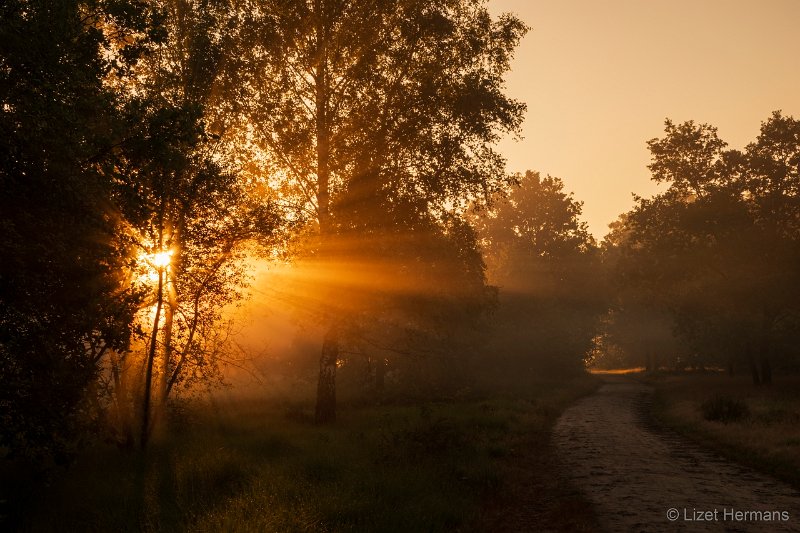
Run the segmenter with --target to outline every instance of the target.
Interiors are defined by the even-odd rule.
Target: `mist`
[[[643,74],[599,61],[588,69],[601,83],[559,83],[559,74],[519,63],[536,22],[496,10],[489,1],[217,0],[9,0],[0,10],[0,419],[0,529],[26,531],[660,531],[713,521],[716,528],[796,530],[800,404],[800,120],[779,109],[753,120],[746,145],[703,121],[705,103],[692,117],[660,118],[675,106],[643,95],[696,92],[688,59],[709,57],[691,38],[646,61],[666,84],[609,109],[608,88],[620,99],[620,80]],[[634,32],[615,32],[612,40],[637,57],[651,44],[654,12],[685,22],[687,6],[666,5],[626,10]],[[573,53],[583,46],[602,51],[607,27],[591,19],[591,40],[541,48],[549,65],[586,74]],[[630,178],[607,170],[637,166],[627,122],[648,121],[636,144],[647,151],[640,194],[620,193]],[[542,17],[549,36],[586,27],[586,12],[561,3],[577,24]],[[791,24],[770,25],[777,48],[770,58],[793,57]],[[747,50],[765,45],[738,15],[726,17]],[[508,149],[507,139],[521,140],[531,122],[538,128],[536,150]],[[773,69],[756,80],[769,86],[797,78],[793,69]],[[790,20],[793,8],[777,3],[752,18]],[[596,215],[616,213],[603,236]],[[750,120],[750,115],[731,108],[725,120]],[[645,101],[658,120],[636,110]],[[715,18],[702,38],[714,39]]]

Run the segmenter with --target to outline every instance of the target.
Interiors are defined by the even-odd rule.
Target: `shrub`
[[[749,417],[749,412],[748,406],[743,400],[722,396],[715,396],[702,403],[700,407],[705,420],[726,423],[737,422]]]

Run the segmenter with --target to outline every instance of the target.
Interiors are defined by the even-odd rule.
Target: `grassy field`
[[[548,443],[549,430],[558,413],[574,399],[593,390],[594,381],[587,377],[567,383],[538,385],[523,395],[495,395],[473,399],[344,408],[335,427],[315,427],[301,408],[254,400],[226,402],[188,416],[146,452],[125,454],[110,446],[87,450],[67,471],[58,471],[47,484],[20,476],[2,483],[0,511],[6,515],[4,528],[34,531],[439,531],[494,529],[519,509],[519,498],[535,498],[539,519],[558,523],[559,508],[584,506],[579,496],[554,474]],[[543,462],[551,470],[530,471]]]
[[[800,488],[800,377],[777,377],[774,384],[768,387],[754,387],[748,376],[731,377],[720,373],[705,374],[661,375],[648,380],[656,387],[655,414],[660,421],[691,438],[739,462],[773,475]]]

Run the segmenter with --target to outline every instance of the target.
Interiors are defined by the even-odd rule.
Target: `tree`
[[[798,259],[797,216],[797,174],[799,122],[776,113],[762,125],[761,135],[743,151],[724,150],[725,143],[718,139],[714,128],[689,122],[677,127],[667,120],[664,138],[650,141],[654,179],[670,183],[669,190],[650,199],[638,198],[638,205],[625,219],[627,238],[620,247],[617,276],[634,296],[672,315],[675,330],[699,364],[718,363],[733,367],[734,359],[744,360],[751,367],[754,383],[771,382],[773,360],[782,351],[786,360],[787,347],[779,348],[780,340],[796,336],[797,282],[793,272]]]
[[[113,162],[108,156],[123,123],[116,93],[103,82],[108,76],[125,77],[147,43],[154,39],[152,14],[139,3],[122,1],[10,1],[0,7],[0,135],[5,139],[0,150],[0,253],[3,259],[0,269],[0,406],[0,444],[20,454],[66,458],[89,419],[91,390],[96,382],[99,361],[110,351],[127,349],[132,331],[132,321],[139,295],[126,284],[123,273],[129,265],[129,244],[122,236],[119,215],[113,204]]]
[[[130,96],[127,108],[132,119],[131,134],[117,152],[119,169],[118,198],[140,251],[139,256],[145,271],[154,277],[150,297],[138,318],[146,336],[140,348],[143,369],[139,442],[145,447],[157,416],[165,407],[168,397],[180,386],[189,387],[200,382],[207,382],[219,375],[219,360],[225,355],[226,329],[222,321],[222,309],[239,299],[247,280],[244,259],[250,245],[256,242],[272,250],[279,240],[283,222],[257,181],[245,179],[236,164],[237,148],[230,139],[242,126],[242,116],[238,113],[231,66],[243,68],[234,58],[242,34],[236,31],[238,17],[243,16],[228,1],[162,1],[159,6],[165,17],[165,38],[136,69],[136,75],[124,89]],[[130,389],[122,370],[138,365],[138,353],[122,353],[111,363],[119,410],[126,411],[125,399],[120,397]],[[121,414],[122,420],[133,420],[131,414]]]
[[[472,378],[471,368],[485,342],[489,316],[496,304],[496,290],[486,284],[485,267],[475,231],[465,219],[450,215],[441,220],[417,221],[413,229],[401,234],[372,235],[371,257],[367,260],[386,280],[369,288],[356,309],[350,312],[348,336],[368,354],[376,352],[375,381],[377,392],[382,389],[383,366],[391,363],[399,386],[405,389],[440,394],[468,385]],[[363,259],[366,255],[363,249],[358,256]]]
[[[383,223],[377,217],[360,215],[410,208],[438,217],[479,198],[487,199],[506,184],[502,158],[489,147],[501,131],[517,132],[525,106],[504,96],[502,74],[508,69],[511,53],[526,29],[519,20],[507,14],[493,22],[481,0],[389,2],[383,1],[356,2],[345,0],[299,0],[286,3],[266,3],[261,10],[261,34],[267,36],[252,55],[263,60],[262,75],[252,92],[258,103],[253,112],[253,125],[268,157],[268,167],[279,178],[287,200],[314,219],[318,238],[315,254],[331,256],[338,237],[344,231],[362,231]],[[321,355],[316,415],[318,423],[335,419],[335,374],[339,353],[339,333],[346,316],[334,308],[324,320],[328,324]],[[412,219],[393,219],[393,223],[413,222],[427,217],[412,213]]]
[[[631,278],[639,275],[636,248],[632,245],[633,231],[628,214],[622,214],[618,220],[609,225],[610,231],[605,237],[600,247],[602,268],[599,272],[608,285],[608,312],[601,322],[599,334],[596,340],[598,353],[594,363],[608,368],[635,367],[644,366],[646,371],[657,370],[663,364],[675,363],[679,367],[684,361],[680,359],[683,354],[679,352],[675,336],[675,319],[659,302],[663,301],[658,289],[664,286],[657,285],[640,286],[631,282]]]
[[[482,238],[489,268],[489,281],[499,286],[500,298],[496,321],[495,343],[499,345],[495,352],[504,354],[509,363],[516,366],[516,372],[574,371],[581,368],[595,333],[595,322],[604,309],[603,288],[592,274],[598,267],[595,243],[584,222],[580,221],[581,203],[563,191],[563,181],[528,170],[524,176],[514,176],[520,187],[512,189],[506,201],[499,203],[495,211],[482,221]]]

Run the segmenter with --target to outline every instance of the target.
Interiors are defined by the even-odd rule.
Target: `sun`
[[[164,267],[169,266],[173,252],[171,249],[166,251],[157,253],[153,255],[152,262],[155,267],[160,268]]]

